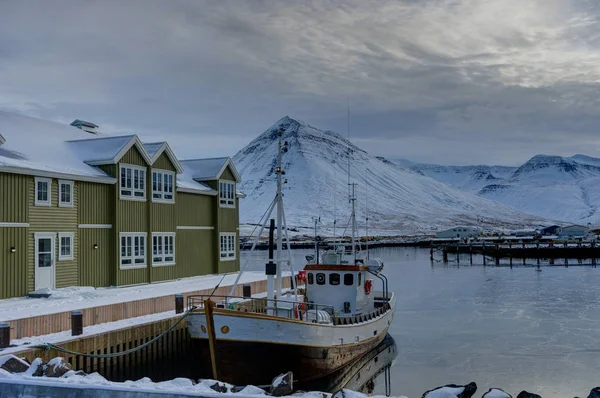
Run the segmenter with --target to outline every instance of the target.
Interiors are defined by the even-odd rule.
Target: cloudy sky
[[[148,138],[168,138],[180,156],[231,155],[285,114],[322,128],[346,132],[346,105],[350,100],[352,141],[375,155],[429,162],[459,164],[483,163],[517,164],[538,153],[569,155],[581,153],[600,157],[600,9],[595,0],[427,0],[263,1],[221,0],[217,1],[1,0],[0,5],[0,109],[66,122],[79,118],[93,121],[109,132],[137,132]]]

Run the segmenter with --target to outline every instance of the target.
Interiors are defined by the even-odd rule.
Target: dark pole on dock
[[[434,251],[433,246],[431,246],[430,249],[430,260],[433,261],[434,259],[433,255]]]
[[[211,362],[212,367],[213,379],[218,380],[220,379],[217,364],[216,338],[216,334],[214,324],[213,311],[213,307],[214,303],[209,299],[204,301],[204,306],[206,319],[208,339]]]
[[[178,314],[183,313],[184,309],[184,296],[181,294],[176,294],[175,297],[175,310],[176,314]]]
[[[73,311],[72,310],[71,315],[72,336],[77,336],[83,334],[83,316],[81,311]]]
[[[443,262],[446,263],[448,262],[448,253],[446,245],[444,245],[442,251],[443,258]]]
[[[8,323],[0,323],[0,349],[6,348],[10,346],[10,324]]]

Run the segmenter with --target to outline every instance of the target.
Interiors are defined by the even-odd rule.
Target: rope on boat
[[[118,353],[102,354],[91,354],[75,352],[56,345],[51,343],[46,343],[34,346],[36,348],[40,348],[46,350],[52,349],[61,352],[73,355],[91,358],[105,359],[118,357],[130,354],[140,350],[152,344],[171,331],[188,316],[194,310],[198,308],[194,306],[187,311],[171,326],[166,330],[149,341],[139,346]]]

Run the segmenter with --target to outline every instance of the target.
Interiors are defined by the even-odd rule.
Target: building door
[[[55,244],[56,233],[35,233],[35,290],[44,289],[55,289],[55,265],[56,261]]]

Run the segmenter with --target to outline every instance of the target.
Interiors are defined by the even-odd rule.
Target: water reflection
[[[377,390],[385,390],[385,395],[390,396],[391,394],[390,371],[392,364],[398,353],[394,339],[388,334],[380,345],[356,361],[326,377],[296,386],[298,390],[307,391],[318,391],[334,393],[342,389],[348,389],[361,392],[368,395],[372,395]]]

